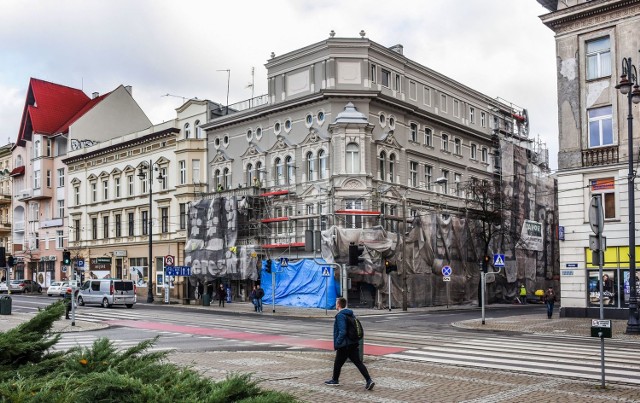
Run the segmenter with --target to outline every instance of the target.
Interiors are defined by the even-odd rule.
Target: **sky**
[[[255,67],[254,96],[267,93],[265,64],[272,53],[280,55],[326,39],[332,29],[338,37],[357,37],[363,29],[367,38],[384,46],[403,45],[406,57],[493,98],[499,97],[529,111],[530,137],[547,144],[552,170],[557,168],[558,138],[555,42],[553,32],[541,23],[539,16],[548,12],[534,0],[396,0],[392,2],[373,1],[239,0],[224,2],[201,0],[65,0],[47,1],[25,0],[0,0],[0,128],[0,145],[16,139],[29,81],[32,77],[84,90],[90,97],[93,92],[106,93],[121,85],[132,85],[135,99],[154,124],[173,119],[177,108],[186,99],[195,97],[225,103],[229,70],[229,104],[251,98],[251,70]]]

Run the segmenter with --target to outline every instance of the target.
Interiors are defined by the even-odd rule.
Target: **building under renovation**
[[[274,295],[277,304],[323,307],[333,305],[336,293],[348,296],[350,303],[381,307],[422,306],[477,302],[482,261],[486,255],[505,254],[505,268],[497,275],[488,277],[488,301],[512,301],[521,282],[532,293],[555,282],[558,275],[557,227],[554,180],[549,176],[547,150],[529,137],[527,110],[476,91],[404,56],[401,44],[388,48],[365,38],[334,37],[268,60],[268,96],[256,106],[217,118],[202,126],[208,138],[208,172],[210,193],[190,205],[184,264],[192,267],[191,284],[220,282],[230,285],[236,297],[245,298],[252,283],[260,280],[267,290],[267,302]],[[474,232],[477,217],[470,202],[469,184],[496,183],[507,208],[497,226],[521,234],[516,237],[500,236],[483,245]],[[349,260],[349,247],[357,251],[357,261]],[[452,275],[443,277],[443,266],[451,267]],[[504,206],[493,205],[496,212]]]

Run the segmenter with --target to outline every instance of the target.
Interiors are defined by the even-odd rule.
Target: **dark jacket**
[[[259,287],[256,291],[256,298],[261,300],[264,296],[265,294],[264,289],[260,288]]]
[[[548,289],[545,293],[544,299],[546,303],[553,303],[556,301],[556,297],[554,292],[549,292]]]
[[[337,313],[335,317],[334,326],[334,348],[335,350],[354,344],[358,344],[358,342],[350,341],[347,336],[348,321],[347,317],[349,316],[354,317],[353,311],[347,308],[344,308]]]
[[[227,296],[226,289],[224,288],[218,288],[217,291],[217,295],[219,300],[225,299]]]

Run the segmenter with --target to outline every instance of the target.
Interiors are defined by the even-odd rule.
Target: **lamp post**
[[[638,315],[638,305],[636,284],[635,221],[635,206],[634,183],[635,175],[633,163],[634,148],[633,143],[633,126],[632,103],[640,103],[640,87],[638,84],[638,78],[636,66],[632,64],[632,59],[630,57],[622,59],[622,75],[619,84],[614,88],[619,89],[621,94],[627,95],[628,101],[628,115],[627,119],[628,129],[628,187],[629,221],[629,312],[627,327],[625,333],[640,334],[640,323]]]
[[[137,176],[142,180],[148,179],[149,197],[148,226],[148,281],[147,285],[148,289],[147,299],[147,303],[154,303],[153,288],[153,275],[152,271],[153,263],[153,241],[152,210],[152,192],[153,176],[151,172],[155,164],[157,171],[159,166],[150,160],[147,166],[141,165]],[[165,180],[161,172],[159,172],[157,179],[160,180]]]

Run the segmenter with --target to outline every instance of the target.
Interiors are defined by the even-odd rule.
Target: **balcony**
[[[12,201],[12,195],[10,194],[0,193],[0,205],[10,205]]]
[[[57,218],[55,219],[45,220],[41,221],[40,226],[41,228],[58,227],[62,226],[63,224],[63,218]]]
[[[21,221],[14,221],[14,231],[17,232],[24,232],[25,230],[25,221],[23,220]]]
[[[582,150],[582,167],[588,167],[605,165],[616,164],[619,162],[618,146],[613,146],[609,147],[605,147],[590,149]]]
[[[3,220],[1,221],[0,222],[0,234],[4,234],[12,232],[11,231],[11,222],[10,222]]]
[[[17,192],[14,196],[17,200],[21,201],[25,201],[31,199],[33,193],[33,189],[22,189]]]

